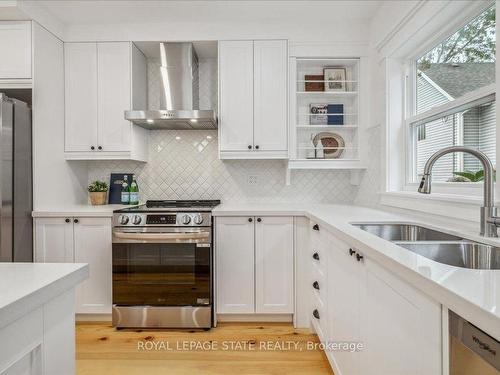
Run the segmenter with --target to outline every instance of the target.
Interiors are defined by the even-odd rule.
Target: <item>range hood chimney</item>
[[[198,59],[192,43],[165,43],[159,45],[161,58],[160,75],[161,79],[160,86],[160,110],[141,110],[125,111],[125,119],[147,129],[180,129],[184,130],[197,129],[215,129],[217,125],[217,119],[213,110],[199,110],[199,90]]]

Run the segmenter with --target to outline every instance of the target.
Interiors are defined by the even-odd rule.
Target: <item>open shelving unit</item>
[[[288,165],[289,169],[339,169],[360,170],[365,169],[360,157],[359,143],[359,130],[361,117],[360,108],[360,78],[360,58],[311,58],[291,57],[290,62],[290,154]],[[334,142],[333,146],[329,140],[319,141],[319,133],[332,133],[343,140],[343,145]],[[318,147],[320,142],[323,147]]]

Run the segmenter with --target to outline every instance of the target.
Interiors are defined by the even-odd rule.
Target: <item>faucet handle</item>
[[[426,194],[430,194],[431,192],[431,174],[426,174],[425,172],[422,176],[422,178],[420,184],[418,188],[418,192],[421,193]]]

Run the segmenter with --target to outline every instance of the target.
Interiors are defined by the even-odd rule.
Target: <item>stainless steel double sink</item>
[[[473,241],[418,225],[398,223],[352,223],[352,225],[386,240],[390,241],[408,250],[437,262],[457,267],[473,269],[500,269],[500,247],[493,246]]]

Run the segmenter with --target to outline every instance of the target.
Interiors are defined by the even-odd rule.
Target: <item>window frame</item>
[[[435,46],[441,41],[449,37],[473,20],[481,13],[476,13],[470,15],[464,23],[460,26],[438,40],[434,40],[416,53],[407,58],[403,64],[404,80],[404,115],[403,119],[405,168],[403,190],[406,191],[415,191],[416,186],[419,184],[418,180],[416,159],[417,155],[417,144],[415,141],[416,133],[413,129],[413,127],[445,116],[454,114],[487,102],[496,101],[496,82],[486,86],[477,89],[447,103],[441,104],[418,114],[416,113],[417,95],[417,59]],[[459,191],[467,189],[472,192],[480,194],[480,189],[483,183],[473,182],[435,182],[434,184],[440,192],[456,194],[457,189]],[[492,2],[480,11],[483,12],[495,3]],[[498,145],[499,135],[497,131],[496,144]]]

